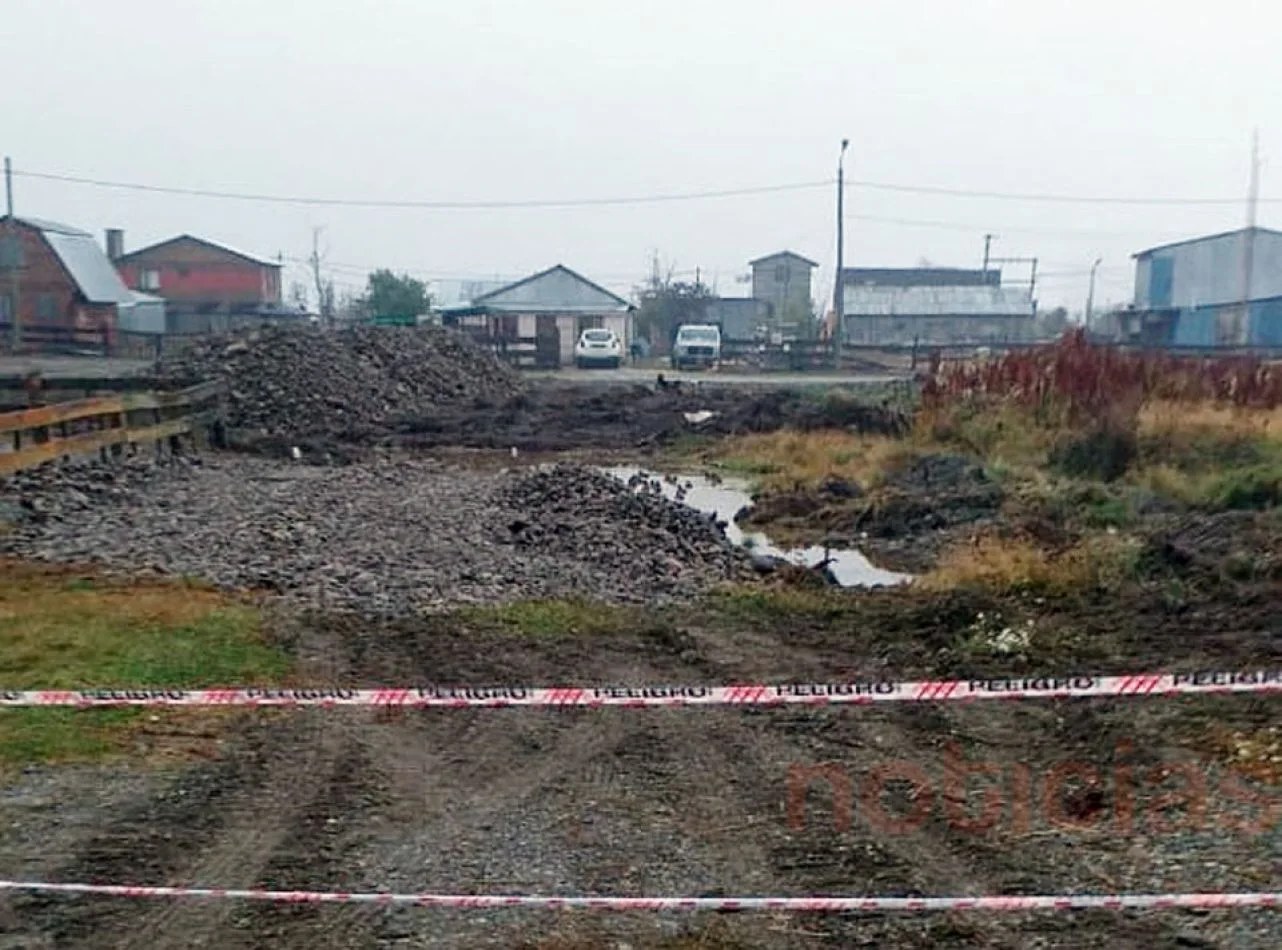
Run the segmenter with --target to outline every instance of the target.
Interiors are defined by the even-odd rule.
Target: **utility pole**
[[[4,162],[6,199],[7,245],[0,254],[4,264],[9,268],[10,276],[9,314],[11,322],[11,341],[13,352],[17,353],[20,349],[22,336],[20,318],[20,271],[22,264],[22,252],[21,233],[14,216],[12,177],[12,165],[10,157],[6,156]]]
[[[313,227],[313,249],[309,260],[317,295],[317,309],[321,317],[328,326],[333,323],[332,305],[327,298],[327,289],[324,284],[321,272],[322,257],[320,251],[320,238],[323,228]]]
[[[843,138],[840,147],[837,182],[837,243],[833,306],[834,324],[830,329],[830,337],[834,342],[839,339],[844,317],[844,284],[843,280],[844,262],[844,158],[849,145],[849,139]]]
[[[1240,308],[1240,323],[1236,330],[1234,344],[1244,345],[1249,337],[1250,305],[1253,277],[1255,250],[1255,236],[1257,221],[1260,180],[1259,135],[1257,129],[1253,131],[1250,178],[1248,192],[1246,226],[1243,236],[1242,246]]]
[[[1097,257],[1090,268],[1090,274],[1088,295],[1086,303],[1084,323],[1087,331],[1089,332],[1092,326],[1093,312],[1093,303],[1095,291],[1096,279],[1096,274],[1098,269],[1102,262],[1102,257]]]
[[[991,243],[996,235],[989,233],[984,235],[983,273],[986,275],[989,268]]]

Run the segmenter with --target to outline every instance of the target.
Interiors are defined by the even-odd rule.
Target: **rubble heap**
[[[732,578],[752,575],[751,556],[729,542],[714,517],[668,499],[645,482],[630,486],[607,474],[578,465],[559,465],[522,474],[509,486],[503,496],[504,507],[514,513],[500,529],[515,546],[595,564],[603,571],[623,570],[638,576],[671,577],[692,573]]]
[[[178,386],[221,377],[230,383],[226,426],[267,438],[329,436],[358,433],[382,427],[405,415],[430,416],[437,407],[504,400],[520,392],[523,386],[515,371],[457,332],[437,327],[381,327],[359,326],[330,332],[308,327],[268,328],[234,336],[214,337],[166,362],[161,373]]]

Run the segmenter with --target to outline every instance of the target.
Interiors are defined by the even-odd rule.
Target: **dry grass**
[[[1282,732],[1276,725],[1251,732],[1234,732],[1226,741],[1224,750],[1227,764],[1250,777],[1272,785],[1282,784]]]
[[[808,432],[782,430],[773,432],[740,436],[727,440],[718,447],[717,458],[725,468],[760,476],[761,487],[767,491],[783,491],[815,487],[831,476],[847,479],[867,488],[875,487],[886,474],[906,464],[917,451],[911,443],[886,437],[861,435],[838,430],[823,430]]]
[[[1101,534],[1083,540],[1068,550],[1052,554],[1028,539],[984,536],[945,549],[936,568],[916,579],[915,584],[925,590],[939,591],[960,588],[978,588],[999,592],[1026,590],[1061,592],[1091,588],[1112,588],[1123,582],[1133,570],[1140,549],[1135,541],[1120,535]]]
[[[128,584],[65,568],[49,568],[6,562],[0,564],[0,686],[13,689],[131,686],[183,687],[277,680],[287,669],[286,657],[262,642],[258,610],[201,587],[178,583]],[[0,762],[91,759],[119,749],[135,728],[153,728],[156,718],[134,709],[79,710],[63,709],[18,709],[0,711]],[[164,725],[184,718],[163,716]]]
[[[1212,403],[1185,403],[1169,401],[1153,401],[1142,406],[1138,415],[1138,433],[1140,437],[1173,442],[1211,440],[1224,443],[1264,440],[1282,443],[1282,407],[1268,408],[1239,407]]]

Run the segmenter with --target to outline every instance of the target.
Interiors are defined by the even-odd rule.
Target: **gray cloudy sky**
[[[1143,198],[1233,198],[1246,192],[1251,128],[1261,124],[1265,198],[1282,193],[1268,157],[1282,133],[1266,125],[1282,85],[1282,5],[1238,0],[1199,4],[1152,0],[649,0],[645,4],[594,0],[217,0],[0,0],[0,147],[20,170],[200,189],[361,199],[500,200],[620,197],[820,181],[833,177],[839,139],[852,139],[847,175],[854,180],[970,190]],[[360,285],[366,266],[390,266],[426,277],[518,275],[561,262],[622,291],[642,278],[653,250],[679,271],[698,267],[726,293],[750,258],[788,246],[821,262],[825,288],[835,255],[833,189],[619,207],[459,210],[324,208],[170,196],[17,178],[16,210],[93,229],[123,226],[130,248],[186,231],[267,255],[306,256],[313,226],[322,225],[339,284]],[[1042,258],[1042,302],[1082,306],[1090,261],[1102,254],[1101,296],[1119,300],[1130,295],[1131,252],[1165,240],[1241,226],[1244,203],[1202,206],[1044,203],[855,189],[848,191],[848,266],[978,265],[984,231],[997,232],[996,253]],[[1282,223],[1267,202],[1260,223]]]

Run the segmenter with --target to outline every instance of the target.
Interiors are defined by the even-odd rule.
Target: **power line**
[[[846,182],[847,187],[864,188],[870,190],[965,198],[978,198],[996,200],[1059,203],[1138,205],[1239,205],[1242,198],[1201,198],[1141,197],[1107,196],[1079,196],[1049,193],[1027,193],[957,189],[944,187],[909,185],[860,180]],[[1274,201],[1282,199],[1260,199]]]
[[[611,206],[634,204],[673,202],[778,193],[828,187],[830,182],[819,181],[692,192],[606,198],[504,200],[463,201],[354,199],[273,195],[165,186],[38,172],[14,170],[15,175],[28,178],[142,192],[267,203],[314,206],[446,210],[521,209]]]
[[[218,199],[313,206],[460,210],[590,207],[673,202],[747,196],[828,188],[835,184],[835,179],[726,189],[601,198],[490,200],[353,199],[347,198],[294,196],[169,186],[14,169],[13,174],[18,177],[133,191]],[[1239,205],[1241,198],[1088,196],[1047,193],[1028,193],[978,190],[848,179],[845,187],[913,194],[1011,201],[1093,204],[1192,206],[1203,205]],[[1282,199],[1260,199],[1273,204]]]

